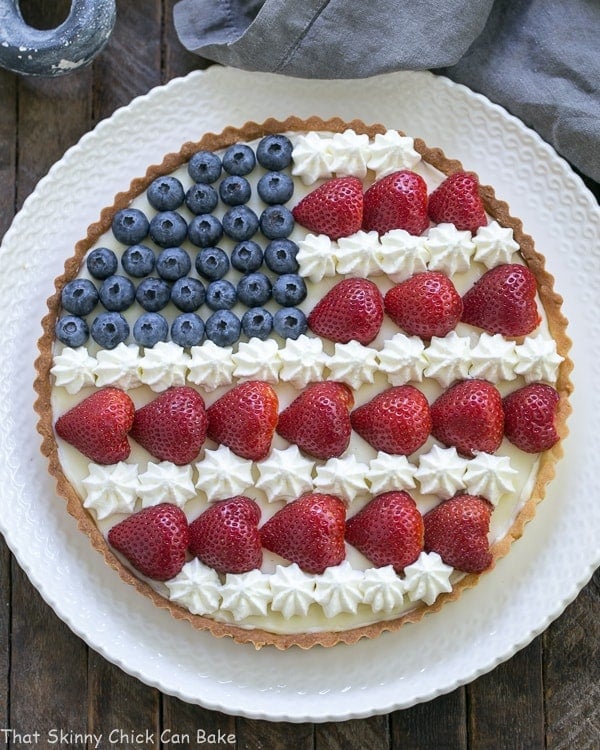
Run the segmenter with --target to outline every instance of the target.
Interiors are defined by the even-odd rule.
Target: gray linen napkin
[[[174,9],[175,26],[183,46],[203,57],[232,67],[309,78],[362,78],[397,70],[434,69],[501,104],[541,134],[557,151],[595,181],[600,182],[600,4],[597,0],[395,0],[191,0],[179,0]]]

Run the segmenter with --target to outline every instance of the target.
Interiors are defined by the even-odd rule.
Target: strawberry
[[[384,316],[383,299],[378,288],[372,281],[362,278],[347,278],[337,283],[316,305],[308,316],[308,325],[317,335],[339,343],[347,343],[353,339],[364,345],[368,344],[378,335]]]
[[[404,567],[414,562],[423,549],[424,539],[424,528],[423,519],[412,497],[406,491],[390,491],[377,496],[346,523],[346,541],[357,549],[378,567],[392,565],[399,575],[403,572]]]
[[[351,389],[343,383],[331,381],[312,383],[286,408],[280,413],[277,431],[281,436],[311,456],[323,459],[340,456],[348,446],[352,430],[349,411],[355,405]]]
[[[457,229],[471,231],[474,235],[478,228],[487,225],[487,219],[482,201],[479,192],[479,184],[476,174],[465,172],[457,172],[447,177],[432,193],[429,198],[429,217],[436,223],[450,223],[455,225]]]
[[[260,508],[254,500],[241,495],[218,501],[212,505],[190,524],[190,538],[189,549],[192,554],[219,573],[243,573],[261,566],[263,556],[258,525],[260,518]]]
[[[196,458],[206,438],[207,418],[203,397],[194,389],[186,386],[170,388],[152,401],[136,411],[131,434],[138,443],[156,458],[182,465],[189,463]]]
[[[292,213],[296,222],[313,232],[326,235],[333,240],[353,234],[361,228],[363,213],[363,198],[362,183],[358,178],[350,176],[329,179],[303,198],[294,208]]]
[[[541,320],[535,299],[537,288],[535,276],[526,266],[519,264],[504,264],[488,270],[463,296],[463,306],[462,321],[484,329],[488,333],[516,337],[529,334],[538,326]]]
[[[431,430],[432,423],[428,401],[421,391],[409,384],[390,388],[376,395],[372,400],[351,412],[351,422],[353,429],[376,450],[391,454],[410,455],[426,442]]]
[[[186,560],[186,552],[189,542],[189,532],[187,518],[181,509],[171,503],[163,503],[142,510],[133,514],[111,528],[108,534],[108,540],[111,546],[124,555],[135,568],[144,575],[155,580],[168,580],[180,572]]]
[[[55,426],[56,432],[61,438],[73,446],[88,458],[99,464],[113,464],[126,459],[130,453],[130,447],[127,437],[134,420],[135,407],[130,397],[122,390],[109,386],[92,394],[57,419]]]
[[[457,326],[462,314],[463,303],[451,280],[439,271],[426,271],[417,274],[391,288],[386,294],[384,300],[384,308],[389,317],[400,327],[408,333],[426,339],[436,336],[443,337]]]
[[[262,381],[246,381],[229,390],[208,408],[208,437],[217,442],[228,447],[239,456],[255,461],[264,459],[269,452],[278,417],[278,397],[271,385]]]
[[[493,507],[486,499],[478,496],[463,494],[444,501],[424,515],[424,544],[426,552],[437,552],[446,564],[464,572],[473,573],[480,573],[491,565],[492,557],[489,547],[488,535],[490,519]]]
[[[326,494],[312,493],[303,496],[282,508],[263,525],[260,531],[262,544],[265,548],[298,565],[305,573],[320,574],[328,567],[340,564],[345,559],[345,546],[344,542],[346,509],[342,500],[338,497]]]
[[[503,435],[504,417],[502,407],[502,398],[498,390],[490,383],[484,380],[472,379],[457,382],[438,397],[431,407],[432,427],[432,435],[447,446],[455,446],[458,452],[467,457],[474,457],[474,451],[494,453],[500,445]]]
[[[386,176],[376,182],[364,194],[363,230],[368,231],[373,230],[383,234],[393,229],[403,229],[413,235],[420,235],[430,225],[427,213],[427,185],[422,177],[416,173],[409,170],[401,170]]]
[[[531,383],[505,396],[503,400],[503,406],[505,419],[504,430],[506,438],[523,451],[530,453],[535,453],[547,450],[553,446],[559,439],[555,423],[556,413],[560,398],[558,392],[551,386],[540,383]]]

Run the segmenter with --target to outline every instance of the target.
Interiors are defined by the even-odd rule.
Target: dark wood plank
[[[390,735],[389,720],[387,716],[376,716],[367,719],[321,724],[315,726],[315,750],[345,750],[349,747],[369,748],[369,750],[386,750],[390,745]]]
[[[452,692],[428,702],[391,714],[391,747],[406,750],[463,750],[467,748],[467,715],[466,692],[463,687]]]
[[[548,750],[597,750],[600,746],[600,570],[598,570],[590,582],[559,619],[555,621],[543,635],[544,651],[544,676]]]
[[[0,727],[9,727],[9,682],[11,650],[10,646],[11,632],[11,611],[10,607],[11,591],[11,556],[7,546],[0,536]]]
[[[519,652],[511,659],[497,667],[494,671],[479,678],[467,687],[467,696],[469,711],[469,750],[495,750],[499,747],[524,748],[544,748],[544,720],[542,674],[542,641],[538,637],[530,645]]]
[[[314,746],[313,728],[311,724],[272,723],[266,721],[250,720],[239,717],[236,721],[236,731],[237,741],[236,750],[286,750],[312,750]]]
[[[15,207],[16,164],[17,140],[16,114],[17,110],[17,80],[15,76],[0,69],[0,224],[0,239],[4,236],[13,218]]]
[[[163,741],[166,747],[175,746],[184,750],[192,750],[198,747],[236,747],[236,735],[235,718],[220,712],[207,710],[199,706],[190,704],[169,696],[163,695],[162,700],[163,706],[161,728]]]

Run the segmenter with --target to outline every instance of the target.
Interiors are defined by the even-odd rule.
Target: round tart
[[[216,635],[280,648],[351,643],[420,619],[476,583],[522,534],[556,469],[569,411],[569,344],[561,304],[541,255],[505,203],[458,162],[400,132],[352,121],[288,118],[210,134],[168,156],[116,197],[68,258],[44,320],[35,384],[42,448],[69,511],[118,575],[172,614]]]

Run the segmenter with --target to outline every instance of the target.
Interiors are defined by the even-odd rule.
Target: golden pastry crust
[[[339,643],[352,644],[363,638],[374,638],[386,631],[395,631],[408,622],[417,622],[426,614],[437,612],[447,603],[458,599],[464,590],[475,585],[484,574],[466,574],[448,594],[441,594],[432,606],[420,605],[399,617],[348,630],[312,633],[275,634],[265,630],[249,629],[193,614],[163,597],[123,565],[111,549],[78,495],[64,474],[59,457],[51,405],[54,328],[60,309],[60,295],[65,284],[77,274],[86,254],[110,227],[114,214],[143,192],[156,177],[171,173],[186,162],[198,150],[221,150],[238,141],[251,141],[269,134],[293,131],[343,132],[348,129],[372,137],[387,130],[383,125],[367,125],[359,120],[346,122],[338,118],[326,120],[316,117],[305,119],[291,117],[283,121],[269,119],[262,123],[248,122],[240,128],[229,127],[218,134],[208,133],[197,142],[184,144],[179,152],[166,155],[161,164],[149,167],[144,177],[134,179],[128,190],[117,195],[113,204],[102,211],[98,222],[90,225],[86,238],[77,243],[74,255],[65,262],[64,273],[55,280],[55,291],[48,301],[49,312],[42,321],[43,333],[38,343],[39,352],[34,387],[37,394],[35,409],[39,417],[37,428],[42,437],[41,451],[48,460],[50,473],[55,477],[58,494],[66,499],[67,509],[98,551],[123,580],[151,599],[157,607],[167,609],[173,617],[189,621],[196,628],[209,631],[216,637],[230,637],[241,643],[252,643],[257,649],[269,644],[283,650],[293,646],[307,649],[317,645],[329,647]],[[571,409],[569,398],[573,387],[569,377],[573,364],[568,356],[571,343],[567,333],[567,322],[561,310],[563,300],[554,290],[554,279],[545,268],[545,258],[535,249],[532,237],[524,233],[521,221],[511,216],[508,204],[496,198],[492,186],[480,185],[480,193],[487,213],[501,225],[512,229],[523,258],[536,277],[539,295],[547,316],[549,329],[563,358],[559,370],[556,388],[560,395],[556,424],[561,440],[541,456],[537,477],[530,497],[503,538],[492,546],[493,562],[489,569],[508,552],[513,542],[521,536],[527,522],[533,518],[537,504],[544,498],[546,486],[555,475],[555,465],[562,455],[562,442],[567,434],[567,419]],[[447,158],[441,149],[428,147],[421,139],[415,139],[414,146],[426,162],[446,175],[463,170],[461,162]]]

